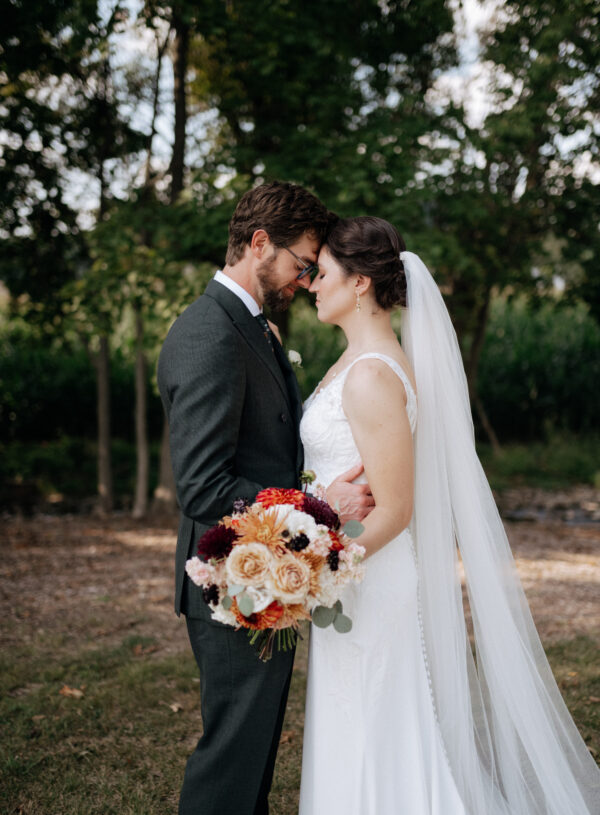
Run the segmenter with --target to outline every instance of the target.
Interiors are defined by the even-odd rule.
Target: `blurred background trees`
[[[599,22],[594,0],[486,3],[483,16],[477,2],[352,0],[314,4],[293,0],[182,0],[168,4],[151,0],[8,0],[0,43],[0,278],[4,285],[0,329],[0,498],[4,505],[42,496],[65,505],[97,494],[100,508],[125,507],[141,518],[154,491],[154,507],[172,506],[174,499],[163,418],[154,382],[154,365],[168,325],[200,292],[225,255],[228,221],[239,194],[260,181],[281,178],[307,185],[340,215],[375,214],[390,219],[429,265],[445,294],[462,346],[480,440],[499,449],[512,441],[551,441],[558,433],[596,445],[600,375],[599,164]],[[299,295],[288,314],[279,319],[287,346],[302,352],[301,386],[307,395],[343,347],[339,332],[319,324],[307,297]],[[483,21],[477,46],[471,15]],[[581,480],[596,476],[587,464]]]

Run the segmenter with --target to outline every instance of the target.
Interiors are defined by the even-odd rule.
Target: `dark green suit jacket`
[[[302,406],[296,378],[280,345],[274,337],[275,353],[271,349],[259,325],[240,298],[213,279],[203,295],[184,311],[171,328],[162,348],[158,365],[158,385],[169,422],[171,456],[181,514],[176,555],[175,611],[193,617],[210,618],[200,590],[185,575],[185,561],[195,553],[197,541],[207,528],[232,511],[233,500],[242,497],[251,500],[265,486],[298,487],[303,458],[299,429]]]

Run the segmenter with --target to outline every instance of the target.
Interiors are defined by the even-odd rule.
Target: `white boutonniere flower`
[[[302,357],[297,351],[293,350],[288,350],[288,359],[291,365],[295,365],[302,368]]]

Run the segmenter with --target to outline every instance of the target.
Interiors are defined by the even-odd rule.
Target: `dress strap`
[[[360,360],[372,358],[380,360],[387,364],[398,376],[401,380],[405,388],[407,396],[407,411],[413,431],[416,420],[417,406],[417,397],[413,386],[408,376],[402,367],[396,360],[389,356],[374,352],[368,352],[357,357],[345,370],[342,375],[344,379],[351,368]]]

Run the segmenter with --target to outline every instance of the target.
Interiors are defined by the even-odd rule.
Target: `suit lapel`
[[[291,405],[294,411],[294,418],[298,427],[302,414],[302,401],[299,386],[295,374],[284,350],[276,338],[274,340],[275,354],[284,377],[290,398]]]
[[[259,324],[239,297],[224,286],[212,279],[206,287],[205,294],[216,300],[224,309],[230,317],[237,330],[241,332],[251,347],[274,378],[282,391],[295,418],[297,414],[297,407],[287,385],[287,379],[267,341]],[[275,337],[273,344],[279,346],[275,353],[280,353],[288,367],[294,381],[295,378],[287,360]]]

